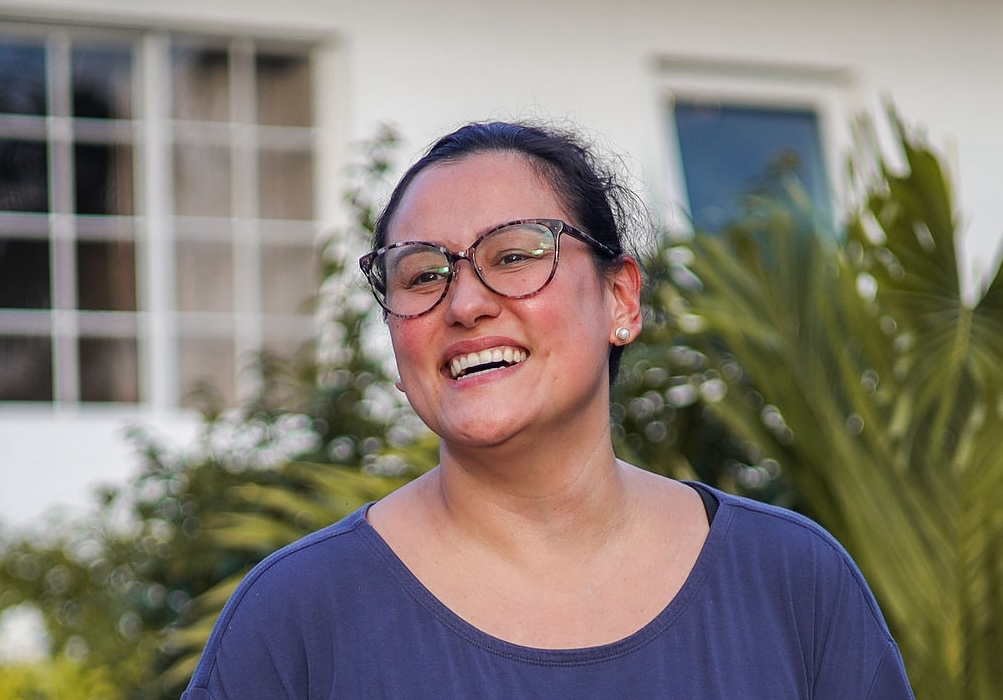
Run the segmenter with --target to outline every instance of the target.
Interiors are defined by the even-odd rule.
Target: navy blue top
[[[223,611],[183,700],[239,700],[400,698],[409,700],[478,699],[518,700],[733,699],[897,700],[913,698],[898,650],[860,572],[840,545],[816,524],[791,512],[715,491],[720,503],[707,540],[686,583],[663,611],[636,633],[608,645],[572,650],[536,649],[509,643],[481,632],[448,609],[419,582],[365,519],[366,508],[269,556],[246,577]]]

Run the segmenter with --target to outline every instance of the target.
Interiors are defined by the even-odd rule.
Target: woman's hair
[[[492,122],[469,124],[441,138],[403,174],[375,224],[373,249],[386,245],[390,226],[406,190],[422,171],[439,164],[458,161],[475,154],[496,151],[512,152],[523,156],[537,171],[542,180],[550,185],[574,220],[570,222],[619,254],[632,253],[634,229],[647,225],[645,210],[637,195],[623,183],[621,175],[608,163],[602,161],[577,133],[552,127],[519,123]],[[606,257],[593,250],[593,260],[601,274],[608,274],[619,266],[621,259]],[[612,345],[609,359],[610,383],[616,379],[624,346]]]

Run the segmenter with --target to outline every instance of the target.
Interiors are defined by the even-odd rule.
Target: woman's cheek
[[[422,354],[431,353],[434,346],[429,339],[429,329],[425,328],[420,319],[392,319],[389,323],[390,337],[398,372],[401,376],[406,388],[408,378],[416,379],[412,373],[424,364],[435,363],[430,357],[423,362]]]

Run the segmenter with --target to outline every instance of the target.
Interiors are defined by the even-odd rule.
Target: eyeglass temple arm
[[[562,231],[587,243],[594,246],[609,256],[615,259],[619,254],[615,250],[588,234],[568,224],[562,222],[563,226]]]

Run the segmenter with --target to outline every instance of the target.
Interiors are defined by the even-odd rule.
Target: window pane
[[[290,126],[309,126],[312,122],[310,91],[310,65],[308,55],[276,54],[259,54],[256,59],[257,98],[258,102],[257,113],[259,123],[265,125]]]
[[[178,309],[182,311],[198,311],[229,312],[234,310],[233,289],[233,258],[232,247],[229,243],[182,240],[178,242],[176,248]]]
[[[817,114],[810,110],[764,108],[681,102],[675,104],[675,119],[685,179],[694,226],[698,230],[719,232],[741,212],[741,198],[780,170],[796,173],[820,213],[829,215],[830,200]]]
[[[71,52],[72,82],[73,115],[77,117],[101,119],[130,119],[132,112],[131,70],[132,58],[128,47],[104,47],[100,48],[76,48]]]
[[[227,51],[223,48],[192,46],[176,46],[172,53],[173,82],[173,115],[178,120],[226,121],[229,115],[229,60]]]
[[[27,239],[0,239],[0,308],[13,308],[42,309],[51,307],[50,282],[50,244],[48,240]]]
[[[77,241],[77,263],[78,307],[83,310],[136,311],[136,274],[135,247],[132,242],[118,241]]]
[[[272,246],[262,246],[261,257],[263,309],[268,314],[291,315],[309,313],[308,304],[317,289],[317,260],[312,247]]]
[[[180,354],[181,384],[183,394],[182,405],[186,407],[197,407],[198,403],[191,394],[203,384],[213,388],[228,405],[233,405],[236,399],[235,384],[234,350],[233,341],[228,338],[198,338],[188,337],[181,340]]]
[[[0,113],[32,115],[46,115],[46,64],[44,47],[40,45],[32,45],[12,42],[8,39],[0,38]]]
[[[230,216],[231,207],[230,151],[225,147],[192,144],[175,147],[175,175],[174,179],[175,213],[182,216]]]
[[[47,149],[44,142],[7,139],[0,139],[0,210],[28,212],[47,212],[49,208]]]
[[[133,151],[131,147],[112,144],[77,144],[74,148],[75,170],[75,204],[77,213],[96,215],[131,215],[133,211]]]
[[[82,338],[79,342],[80,400],[90,402],[138,402],[138,376],[137,343],[134,338]]]
[[[306,220],[313,218],[313,165],[311,152],[305,151],[292,151],[262,150],[259,159],[259,195],[260,217],[266,219]]]
[[[0,401],[51,401],[53,397],[52,356],[52,343],[49,337],[0,336]]]

